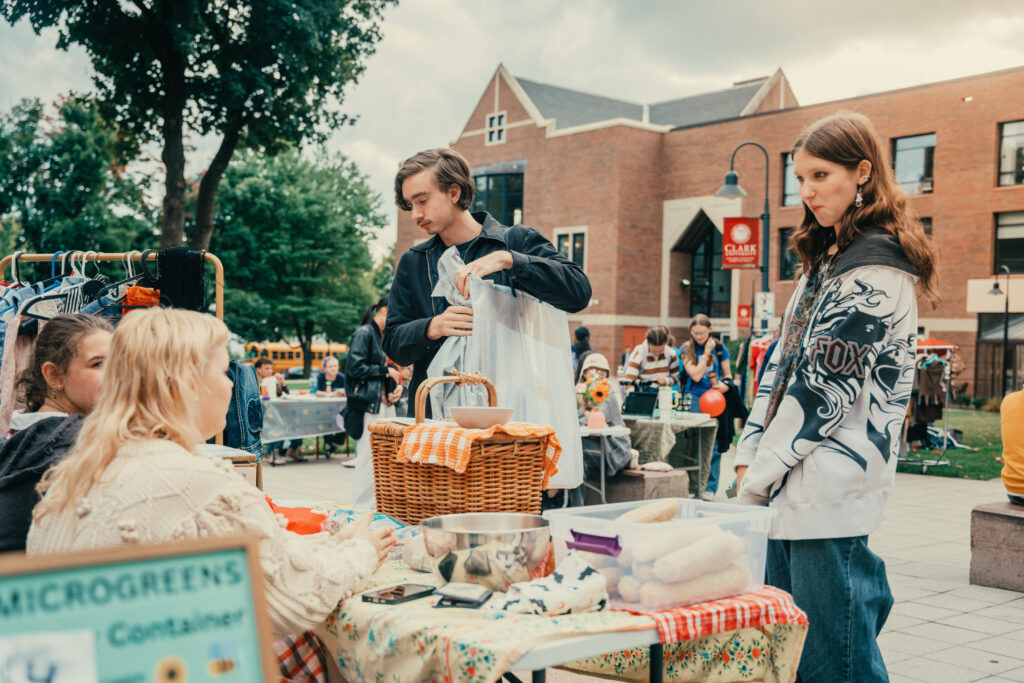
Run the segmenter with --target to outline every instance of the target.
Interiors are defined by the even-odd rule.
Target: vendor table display
[[[675,467],[698,472],[698,477],[691,478],[690,493],[703,491],[706,486],[718,421],[702,413],[673,412],[670,420],[624,416],[624,422],[630,431],[633,448],[639,450],[639,464],[654,461],[663,461]]]
[[[609,610],[555,617],[516,615],[486,609],[436,608],[437,595],[398,605],[380,605],[363,602],[359,594],[345,601],[316,631],[343,673],[352,680],[496,682],[503,672],[564,664],[586,672],[644,680],[648,678],[650,644],[660,651],[665,681],[702,681],[713,683],[742,681],[793,682],[807,627],[806,616],[794,606],[787,593],[768,587],[752,593],[652,615]],[[399,562],[389,562],[376,573],[367,591],[407,582],[438,585],[436,577],[409,569]],[[611,653],[598,654],[607,647]]]
[[[346,397],[317,398],[311,397],[263,400],[264,416],[262,440],[265,444],[284,440],[320,436],[345,431],[338,425],[337,417],[346,404]]]

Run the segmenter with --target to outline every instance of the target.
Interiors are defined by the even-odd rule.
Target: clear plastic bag
[[[473,334],[468,337],[450,337],[444,342],[428,368],[428,377],[442,376],[454,369],[464,372],[480,372],[494,384],[499,406],[513,408],[513,421],[548,424],[554,428],[562,448],[557,474],[550,481],[551,488],[574,488],[583,482],[583,462],[572,370],[568,320],[565,313],[529,294],[469,276],[470,302],[461,297],[454,285],[454,273],[463,265],[454,246],[443,254],[438,267],[439,281],[432,294],[445,297],[454,305],[467,305],[473,308]],[[449,407],[488,405],[484,387],[459,387],[452,384],[444,384],[430,390],[432,413],[435,418],[450,417]]]

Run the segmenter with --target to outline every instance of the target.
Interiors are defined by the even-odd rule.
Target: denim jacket
[[[258,455],[257,460],[262,459],[262,452],[261,434],[263,426],[263,407],[261,402],[257,377],[253,365],[241,364],[235,359],[229,363],[228,375],[234,384],[232,399],[229,406],[224,434],[224,445],[243,450]]]

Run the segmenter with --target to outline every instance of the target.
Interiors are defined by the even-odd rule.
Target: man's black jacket
[[[590,304],[591,290],[589,279],[579,266],[565,258],[548,240],[535,229],[519,225],[508,227],[502,225],[485,211],[471,214],[482,226],[481,233],[469,247],[464,260],[467,264],[495,251],[508,250],[513,255],[513,268],[488,275],[485,279],[518,290],[524,291],[555,307],[568,312],[578,312]],[[431,293],[438,280],[437,264],[446,247],[438,235],[409,249],[400,259],[390,293],[387,319],[384,332],[383,347],[387,356],[400,365],[414,365],[410,386],[410,414],[414,409],[416,390],[426,377],[427,367],[446,338],[431,341],[426,334],[430,319],[444,311],[449,305],[444,297],[431,297]]]

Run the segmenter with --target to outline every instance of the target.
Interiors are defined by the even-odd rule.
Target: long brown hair
[[[803,272],[808,272],[827,251],[836,238],[840,252],[849,246],[867,227],[879,226],[896,236],[905,254],[918,271],[917,290],[936,308],[939,299],[936,291],[935,256],[932,246],[919,221],[908,204],[906,196],[895,184],[892,169],[874,126],[866,116],[852,112],[838,112],[813,123],[799,136],[792,153],[802,150],[815,157],[855,170],[863,159],[871,163],[870,179],[861,187],[863,205],[859,208],[851,204],[836,227],[835,237],[831,231],[824,230],[806,204],[804,218],[794,232],[791,246],[801,262]]]
[[[689,339],[687,344],[686,355],[686,359],[695,364],[697,363],[697,343],[694,338],[692,332],[692,328],[696,326],[705,326],[711,329],[711,321],[708,315],[702,314],[697,314],[692,317],[688,327],[688,335]]]

